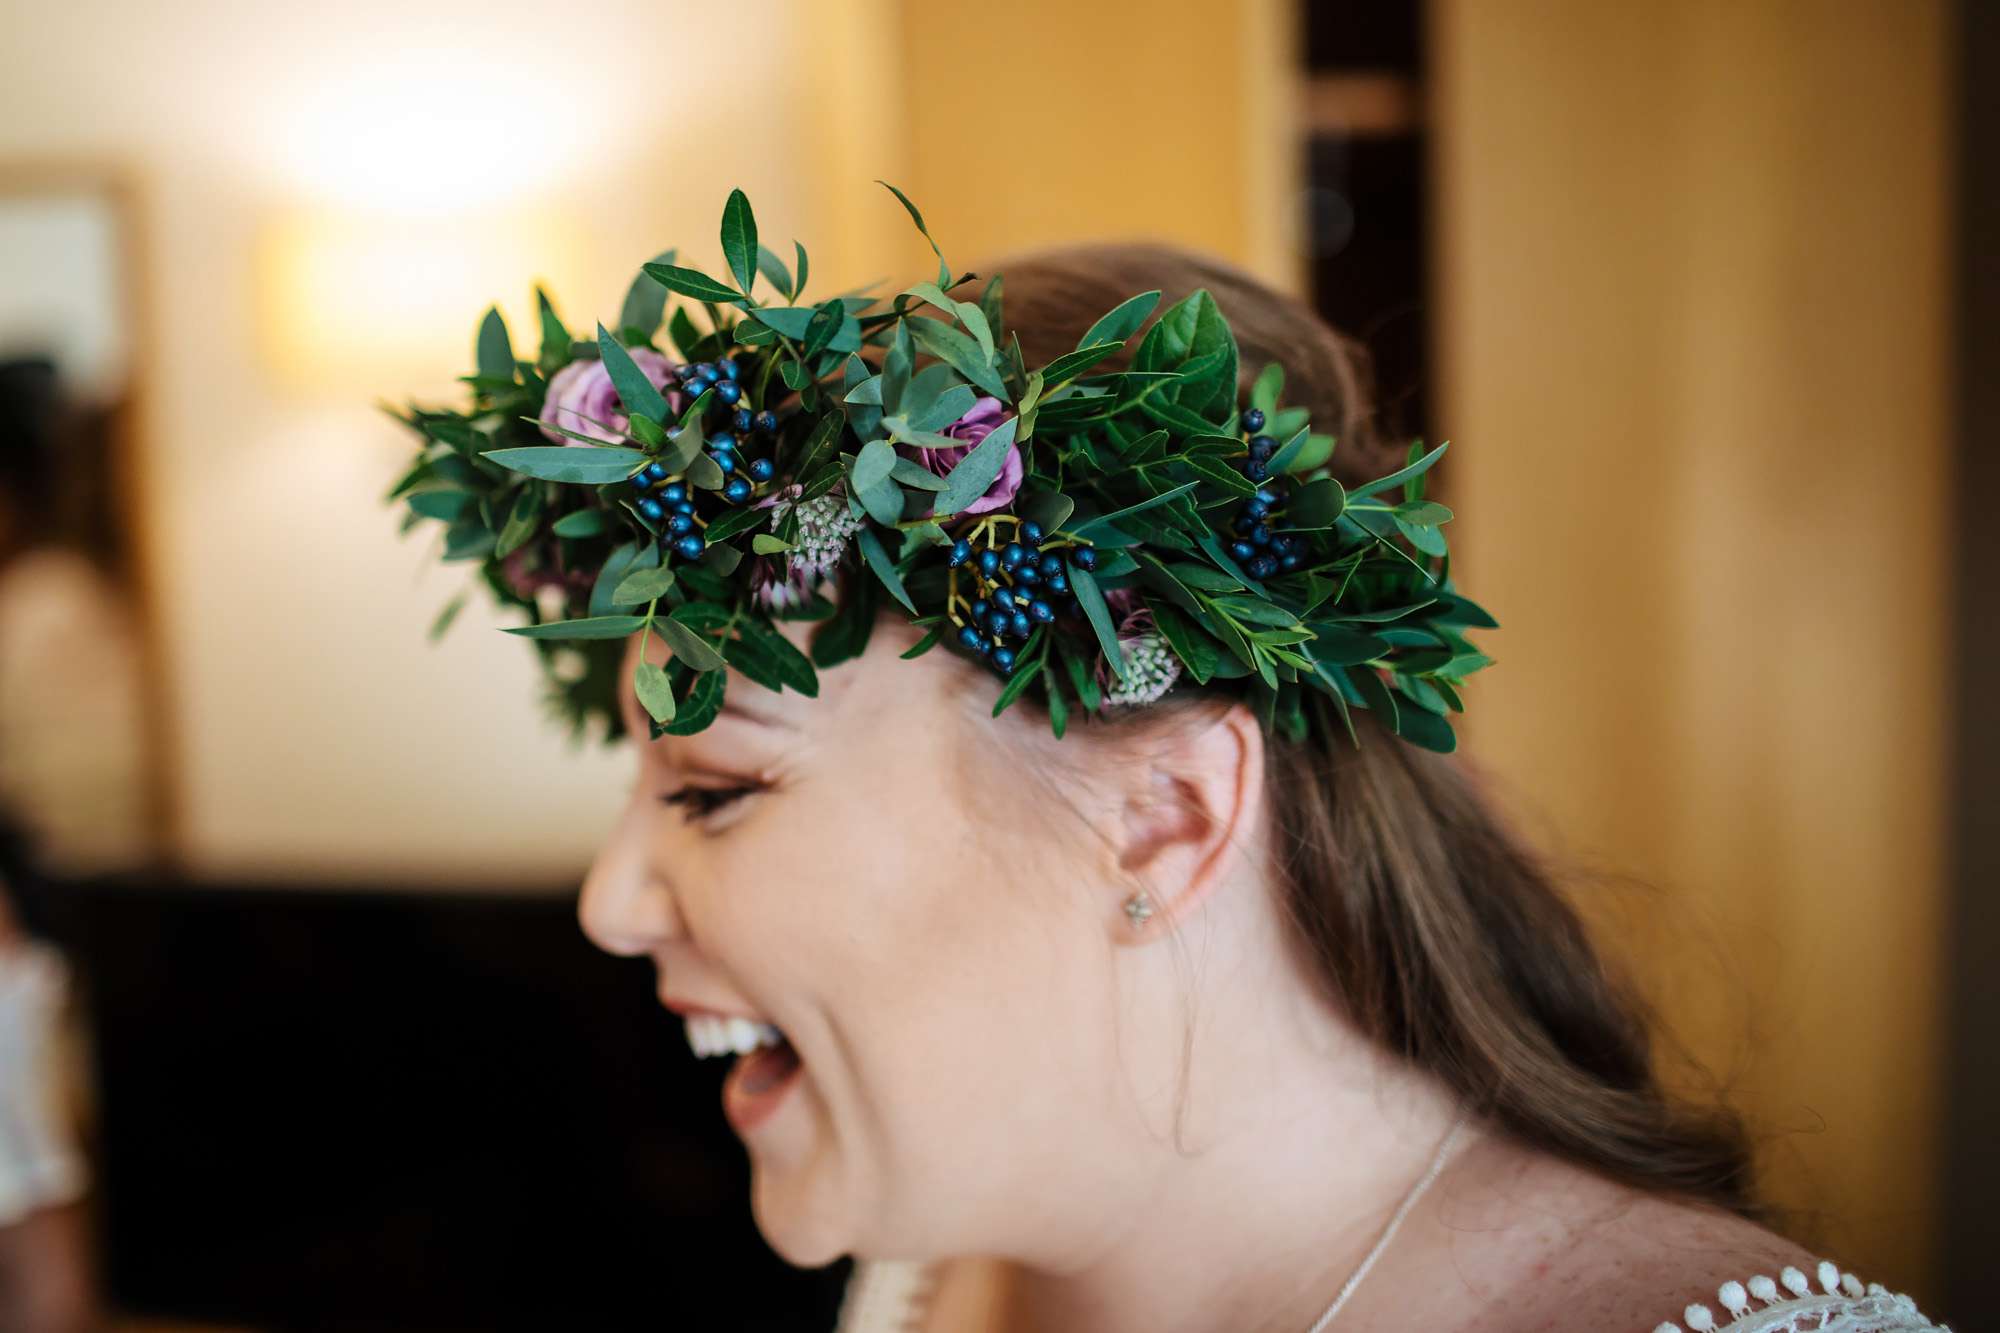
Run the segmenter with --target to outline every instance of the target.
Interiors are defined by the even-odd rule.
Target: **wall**
[[[1744,6],[1684,0],[1641,6],[1550,0],[1502,5],[1443,0],[1434,4],[1442,433],[1464,439],[1452,481],[1468,512],[1459,555],[1470,588],[1501,615],[1497,669],[1475,689],[1472,744],[1535,825],[1560,829],[1578,861],[1629,871],[1654,887],[1593,893],[1586,902],[1642,961],[1667,1016],[1753,1113],[1776,1191],[1829,1246],[1894,1285],[1929,1281],[1938,1032],[1947,424],[1947,109],[1944,5],[1903,0],[1779,0]]]

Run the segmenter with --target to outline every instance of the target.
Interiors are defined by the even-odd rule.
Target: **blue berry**
[[[1037,597],[1029,606],[1029,613],[1034,619],[1045,623],[1052,621],[1055,617],[1054,607],[1047,601]]]
[[[677,481],[669,484],[660,492],[661,499],[668,504],[677,504],[688,500],[687,487],[685,482]]]
[[[737,460],[734,453],[726,449],[715,449],[711,455],[725,475],[737,469]]]
[[[1001,560],[1003,565],[1010,570],[1020,565],[1028,556],[1026,549],[1017,542],[1008,542],[1001,550]]]
[[[1248,539],[1253,545],[1261,547],[1269,545],[1272,540],[1272,536],[1269,529],[1260,525],[1251,531]]]
[[[1016,610],[1011,617],[1011,627],[1016,637],[1025,639],[1032,631],[1032,622],[1027,612],[1022,610]]]
[[[955,568],[971,558],[971,547],[968,540],[962,537],[956,540],[951,547],[948,562],[949,566]]]
[[[655,482],[665,481],[669,472],[663,463],[655,461],[646,468],[646,473],[651,480]]]
[[[716,393],[719,400],[726,406],[734,406],[740,399],[742,391],[739,385],[732,379],[725,379],[716,385]]]
[[[1268,514],[1270,506],[1259,497],[1254,497],[1243,504],[1243,513],[1253,519],[1261,519]]]
[[[986,601],[982,600],[972,603],[969,614],[975,623],[982,627],[986,625],[992,614],[992,609]]]
[[[648,474],[650,469],[643,469],[631,476],[630,481],[634,488],[642,492],[648,491],[653,481]]]
[[[1265,415],[1261,410],[1253,408],[1242,413],[1242,425],[1245,430],[1253,433],[1262,429],[1265,424]]]
[[[757,413],[753,420],[754,429],[766,433],[774,433],[777,429],[777,419],[775,413],[767,409]]]
[[[1000,561],[999,552],[991,548],[987,548],[979,551],[978,560],[980,572],[989,578],[998,570]]]
[[[1013,649],[1005,646],[1001,646],[993,649],[991,654],[992,662],[1004,672],[1011,672],[1015,662],[1016,655]]]
[[[774,473],[775,468],[771,458],[759,458],[751,462],[748,467],[750,477],[757,481],[761,482],[770,480]]]
[[[674,544],[675,550],[683,557],[690,560],[698,558],[703,552],[705,544],[701,536],[695,533],[689,533],[680,537]]]
[[[693,516],[676,512],[669,517],[666,524],[666,529],[669,535],[676,536],[693,531],[695,526]]]
[[[1265,462],[1253,459],[1244,466],[1244,475],[1254,481],[1263,481],[1268,475],[1268,468]]]
[[[1094,570],[1098,563],[1096,549],[1090,546],[1084,546],[1075,549],[1072,558],[1074,564],[1085,570]]]
[[[1272,437],[1265,435],[1257,435],[1249,440],[1249,450],[1252,458],[1267,458],[1277,450],[1278,442]]]
[[[710,437],[709,443],[713,449],[724,451],[734,450],[738,445],[735,436],[728,432],[720,432]]]
[[[740,375],[740,366],[732,359],[723,359],[718,364],[718,368],[723,376],[727,379],[733,381],[738,379]]]
[[[688,386],[698,397],[714,387],[716,383],[715,379],[706,375],[700,375],[690,382]]]
[[[958,637],[961,643],[968,648],[977,651],[983,651],[985,646],[984,637],[975,626],[968,625],[960,628]]]
[[[739,407],[735,412],[732,419],[732,424],[736,433],[740,435],[746,435],[753,429],[754,417],[750,410],[746,407]]]
[[[724,488],[724,497],[732,503],[740,504],[749,499],[754,492],[754,487],[747,478],[739,476],[730,480]]]
[[[1061,570],[1057,571],[1047,576],[1045,582],[1045,591],[1051,594],[1061,595],[1069,592],[1067,577]]]
[[[1042,553],[1039,558],[1039,570],[1045,576],[1056,574],[1062,570],[1062,563],[1060,555],[1056,552],[1051,551]]]
[[[663,508],[657,501],[650,498],[639,500],[637,507],[640,513],[649,521],[657,522],[663,517],[665,512]]]
[[[1255,498],[1262,500],[1268,505],[1274,507],[1279,506],[1283,498],[1281,492],[1274,486],[1263,486],[1257,492]]]
[[[712,362],[697,363],[697,375],[712,380],[718,378],[719,374],[716,364]]]
[[[1018,537],[1022,544],[1031,547],[1038,546],[1044,535],[1044,530],[1038,522],[1031,520],[1026,520],[1020,525]]]
[[[700,367],[693,363],[687,363],[674,368],[673,373],[685,383],[698,377],[700,373]]]
[[[1232,557],[1240,562],[1251,560],[1258,554],[1255,547],[1248,542],[1239,540],[1230,544],[1229,550]]]
[[[1004,586],[993,589],[989,597],[991,603],[997,611],[1005,613],[1013,609],[1015,595],[1011,588]]]
[[[1028,585],[1041,583],[1043,577],[1037,564],[1032,559],[1024,562],[1013,571],[1016,585]]]
[[[1288,551],[1281,556],[1279,560],[1280,568],[1286,571],[1296,570],[1302,562],[1302,558],[1297,553]]]

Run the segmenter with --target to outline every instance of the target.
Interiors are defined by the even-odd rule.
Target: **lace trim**
[[[1728,1281],[1718,1287],[1717,1298],[1730,1317],[1726,1325],[1718,1324],[1716,1315],[1705,1304],[1689,1304],[1682,1316],[1687,1331],[1698,1333],[1724,1328],[1733,1333],[1950,1333],[1949,1327],[1931,1324],[1908,1295],[1891,1292],[1879,1283],[1862,1284],[1858,1278],[1823,1260],[1816,1269],[1821,1291],[1816,1293],[1807,1277],[1796,1267],[1784,1267],[1777,1281],[1760,1274],[1743,1283]],[[1683,1333],[1682,1325],[1669,1321],[1658,1324],[1653,1333]],[[1765,1305],[1760,1311],[1753,1308],[1753,1299]]]
[[[894,1260],[865,1260],[854,1265],[836,1319],[836,1333],[908,1333],[913,1329],[938,1274],[934,1264],[922,1261]]]

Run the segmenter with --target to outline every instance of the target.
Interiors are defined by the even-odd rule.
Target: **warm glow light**
[[[583,263],[579,233],[544,213],[484,211],[473,215],[391,219],[370,213],[307,212],[277,220],[264,229],[259,248],[260,345],[272,370],[293,386],[341,393],[450,392],[454,376],[470,373],[476,324],[487,305],[499,300],[521,355],[533,355],[540,332],[532,300],[531,275],[557,292],[575,284]],[[590,311],[577,311],[572,320],[587,335]]]

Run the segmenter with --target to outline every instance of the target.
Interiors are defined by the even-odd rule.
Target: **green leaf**
[[[932,472],[913,460],[898,455],[890,473],[892,478],[901,484],[935,492],[943,491],[949,485],[945,478]]]
[[[1243,586],[1233,578],[1206,565],[1189,561],[1172,563],[1165,566],[1166,570],[1182,583],[1190,587],[1213,592],[1235,592]]]
[[[751,546],[754,554],[771,555],[796,549],[795,544],[785,540],[773,533],[764,532],[753,534]]]
[[[952,286],[952,277],[938,244],[931,236],[918,209],[899,188],[879,178],[877,183],[883,184],[894,195],[907,211],[921,234],[930,245],[939,262],[937,284],[941,289]]]
[[[768,247],[760,244],[758,248],[757,265],[759,271],[788,302],[796,299],[792,278],[782,259]]]
[[[485,451],[481,456],[509,470],[542,480],[587,484],[607,484],[622,481],[649,461],[646,454],[637,450],[619,447],[538,446]]]
[[[805,326],[802,355],[809,361],[828,349],[843,326],[845,311],[843,302],[837,297],[817,307]]]
[[[905,320],[918,347],[949,365],[967,380],[992,396],[1011,403],[1012,397],[990,361],[972,339],[957,329],[939,320],[926,317],[914,317]]]
[[[428,629],[427,636],[428,640],[434,642],[440,639],[447,631],[468,602],[468,595],[462,592],[453,597],[439,612]]]
[[[651,265],[642,267],[629,286],[622,303],[619,328],[640,330],[650,337],[661,324],[668,290],[646,270]],[[677,252],[671,249],[656,255],[651,264],[671,264]]]
[[[1282,364],[1273,361],[1261,371],[1252,387],[1250,398],[1251,407],[1266,414],[1267,420],[1275,411],[1277,402],[1284,386],[1285,374]]]
[[[421,490],[408,496],[407,503],[412,511],[425,517],[437,519],[448,523],[457,521],[474,498],[469,492],[453,489]]]
[[[1196,455],[1182,458],[1180,465],[1213,484],[1233,494],[1246,498],[1253,496],[1257,493],[1258,485],[1233,467],[1205,456]]]
[[[505,632],[535,639],[568,640],[596,640],[622,638],[639,631],[645,625],[645,617],[630,615],[609,615],[507,628]]]
[[[652,718],[663,724],[673,721],[675,714],[675,702],[671,681],[665,669],[654,663],[641,661],[635,669],[634,685],[636,696]]]
[[[498,538],[493,554],[496,559],[504,558],[525,544],[534,534],[542,505],[542,494],[540,488],[529,486],[522,490],[513,507],[511,513]]]
[[[1194,489],[1200,483],[1190,481],[1118,510],[1085,520],[1070,530],[1073,535],[1086,536],[1099,529],[1111,526],[1116,520],[1165,503]]]
[[[1069,572],[1069,583],[1090,622],[1105,656],[1121,681],[1127,678],[1127,669],[1108,608],[1091,572],[1080,567],[1072,567]]]
[[[681,615],[697,603],[690,603],[677,608],[664,619],[654,620],[654,628],[677,661],[696,672],[710,672],[726,666],[725,659],[708,638],[689,626]]]
[[[535,290],[541,327],[541,363],[546,369],[558,366],[567,360],[572,341],[572,336],[557,314],[546,291],[538,285]]]
[[[1074,501],[1068,496],[1055,492],[1043,490],[1025,491],[1016,497],[1015,512],[1023,518],[1040,523],[1045,533],[1053,533],[1060,529],[1074,511]]]
[[[1079,341],[1078,350],[1108,341],[1123,344],[1136,332],[1157,305],[1161,297],[1159,289],[1136,295],[1126,300],[1095,322]]]
[[[759,249],[755,219],[747,197],[740,188],[732,190],[723,210],[720,233],[723,253],[742,293],[749,296],[756,275]]]
[[[1436,448],[1405,467],[1368,483],[1349,492],[1347,498],[1350,503],[1376,494],[1399,485],[1411,478],[1423,474],[1441,458],[1449,446],[1447,441],[1439,444]]]
[[[1015,667],[1009,675],[991,710],[991,716],[997,717],[1024,692],[1044,668],[1050,636],[1047,626],[1036,628],[1022,648],[1022,655],[1016,659]]]
[[[1324,465],[1332,453],[1336,443],[1336,437],[1324,434],[1309,433],[1297,454],[1289,462],[1283,471],[1292,474],[1301,474],[1310,472]]]
[[[1438,714],[1419,708],[1406,708],[1399,710],[1395,720],[1396,734],[1422,748],[1440,753],[1452,753],[1456,748],[1456,737],[1450,723]]]
[[[905,588],[901,578],[872,528],[863,527],[858,534],[858,544],[866,562],[885,588],[913,615],[917,614],[917,609]]]
[[[1274,603],[1234,594],[1225,594],[1212,598],[1214,605],[1229,613],[1234,619],[1254,624],[1287,627],[1298,624],[1296,616]]]
[[[623,578],[611,595],[613,605],[632,605],[654,601],[665,594],[676,582],[675,570],[665,566],[655,566],[636,570]]]
[[[1019,417],[1008,417],[952,468],[946,479],[948,485],[935,499],[934,516],[958,513],[985,494],[1002,471],[1008,449],[1013,445]]]
[[[852,492],[875,521],[891,527],[901,519],[905,502],[903,493],[890,476],[898,456],[887,440],[877,439],[864,444],[857,454],[850,473]]]
[[[495,305],[487,311],[482,321],[477,340],[477,362],[480,377],[512,382],[517,374],[507,327],[498,309]]]
[[[1107,340],[1088,345],[1059,357],[1043,370],[1045,384],[1050,391],[1118,352],[1123,343]]]
[[[924,408],[921,414],[910,418],[909,425],[915,430],[923,432],[936,432],[956,422],[976,405],[977,395],[971,386],[956,383],[931,400]],[[960,445],[963,441],[953,440],[952,445]]]
[[[669,320],[669,336],[685,361],[696,361],[701,359],[695,350],[705,336],[696,327],[684,308],[677,307]]]
[[[1336,666],[1357,665],[1377,658],[1391,650],[1388,642],[1376,635],[1355,630],[1336,624],[1312,621],[1306,626],[1315,632],[1307,652],[1316,660]]]
[[[726,484],[727,478],[714,458],[704,453],[690,458],[683,470],[683,474],[689,483],[699,488],[709,490],[721,490]]]
[[[1346,496],[1338,480],[1331,476],[1312,480],[1293,494],[1286,511],[1287,525],[1295,529],[1320,529],[1332,527],[1345,510]]]
[[[1273,474],[1285,473],[1294,470],[1293,465],[1306,446],[1310,435],[1307,429],[1302,428],[1279,448],[1268,461],[1268,473]]]
[[[882,373],[879,377],[879,404],[887,414],[895,414],[901,410],[914,365],[914,350],[906,321],[898,320],[888,349],[884,357]]]
[[[1213,675],[1222,658],[1223,650],[1216,641],[1173,606],[1149,604],[1161,635],[1187,668],[1198,684],[1206,684]]]
[[[652,418],[656,423],[669,420],[670,410],[667,400],[639,368],[627,350],[603,325],[599,323],[597,338],[605,368],[628,415],[636,413]]]
[[[819,313],[821,307],[758,307],[748,311],[751,318],[790,339],[802,342],[807,339],[812,322]],[[858,318],[843,308],[843,315],[826,347],[837,352],[855,352],[863,345]]]
[[[1434,501],[1418,500],[1397,505],[1394,510],[1395,516],[1403,522],[1422,527],[1435,526],[1451,520],[1454,513],[1447,507]]]
[[[766,621],[754,618],[747,618],[737,622],[743,641],[753,647],[779,680],[802,695],[817,697],[817,677],[811,662],[793,643]]]
[[[718,669],[695,674],[689,687],[687,697],[680,705],[676,719],[662,729],[663,734],[685,735],[699,732],[713,722],[724,701],[728,673]]]
[[[644,272],[670,290],[697,300],[734,304],[742,299],[738,292],[697,270],[664,263],[649,263],[644,266]]]
[[[809,268],[808,256],[804,246],[795,240],[796,262],[796,281],[790,299],[797,300],[802,298],[806,287]]]
[[[702,534],[705,542],[711,546],[743,531],[767,525],[771,510],[755,508],[752,504],[728,510],[708,523]]]

